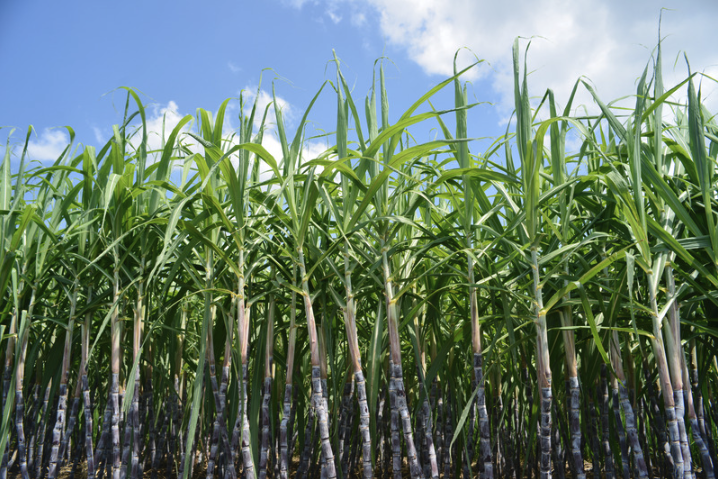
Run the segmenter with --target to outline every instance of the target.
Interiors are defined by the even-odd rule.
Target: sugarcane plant
[[[0,168],[0,346],[3,368],[0,437],[0,478],[75,477],[134,479],[145,476],[226,478],[313,477],[342,478],[587,477],[587,463],[606,477],[715,477],[717,427],[718,201],[718,124],[702,100],[699,82],[715,81],[690,70],[677,85],[664,86],[660,43],[637,83],[631,107],[603,101],[587,79],[577,79],[562,108],[554,89],[529,95],[528,59],[518,39],[513,46],[514,113],[504,135],[487,139],[470,121],[481,107],[463,76],[482,62],[462,68],[427,91],[396,118],[390,115],[384,58],[377,60],[363,110],[334,53],[335,78],[320,87],[297,122],[287,122],[276,84],[224,101],[215,112],[202,109],[172,125],[154,150],[141,93],[128,88],[122,120],[104,146],[71,144],[49,165],[29,159],[32,128],[17,146],[10,133]],[[326,100],[336,104],[336,125],[312,134],[314,106]],[[596,103],[578,115],[574,104],[582,90]],[[239,129],[229,128],[232,101],[238,101]],[[453,92],[453,101],[445,107],[443,94]]]

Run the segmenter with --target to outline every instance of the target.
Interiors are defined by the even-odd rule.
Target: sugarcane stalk
[[[684,394],[683,398],[686,405],[686,413],[691,429],[692,434],[700,456],[705,479],[715,479],[714,466],[710,453],[703,435],[700,426],[693,401],[693,392],[690,386],[689,375],[685,359],[685,355],[681,355],[682,370],[683,374]]]
[[[346,296],[346,306],[344,310],[345,328],[347,332],[347,339],[350,358],[357,390],[357,397],[359,405],[359,430],[362,440],[361,444],[362,450],[362,469],[364,479],[371,479],[374,475],[371,456],[370,414],[367,400],[366,385],[363,374],[356,322],[356,305],[352,287],[351,272],[351,259],[347,242],[344,246],[344,281]]]
[[[235,299],[237,310],[237,331],[241,364],[242,376],[240,383],[240,398],[236,420],[233,430],[231,442],[231,449],[235,455],[239,455],[241,446],[242,463],[246,479],[254,479],[255,475],[254,463],[251,448],[249,422],[247,415],[248,401],[248,355],[247,357],[249,332],[250,309],[246,303],[245,296],[244,259],[245,251],[243,247],[239,249],[238,267],[240,272],[238,276],[237,295]]]
[[[453,415],[451,394],[447,394],[445,404],[445,431],[444,454],[444,478],[449,478],[451,475],[451,445],[453,441]],[[447,389],[449,386],[450,381],[447,381]]]
[[[540,281],[538,258],[538,251],[536,245],[531,245],[531,265],[533,273],[533,280],[534,306],[536,318],[535,322],[537,330],[537,366],[538,384],[540,396],[540,434],[539,441],[541,453],[540,466],[541,479],[550,479],[551,475],[551,407],[552,401],[551,378],[546,319],[543,309],[543,296]]]
[[[343,475],[346,474],[349,460],[349,455],[351,443],[348,439],[352,432],[346,430],[351,427],[352,404],[351,403],[354,391],[354,383],[352,374],[348,370],[344,383],[344,389],[339,414],[339,455]]]
[[[66,331],[61,375],[60,380],[56,420],[52,435],[52,445],[48,475],[48,479],[56,479],[59,466],[62,435],[65,424],[67,392],[71,359],[72,338],[74,331],[74,319],[76,307],[78,283],[76,282],[70,296],[70,307],[68,325]]]
[[[183,388],[184,374],[182,371],[182,353],[184,345],[184,335],[178,335],[176,349],[174,358],[174,373],[173,382],[174,390],[170,397],[172,420],[170,427],[170,435],[168,443],[168,457],[165,475],[170,476],[175,465],[175,453],[177,440],[179,440],[179,450],[185,451],[182,443],[181,422],[180,416]],[[180,315],[180,330],[184,331],[187,325],[188,307],[186,302],[183,302]],[[178,476],[181,477],[181,474],[178,465]],[[184,462],[181,451],[181,463]]]
[[[79,410],[79,404],[81,400],[80,393],[81,395],[81,381],[77,381],[73,395],[72,404],[70,408],[70,415],[68,416],[67,427],[65,428],[60,447],[58,463],[61,465],[64,464],[66,453],[69,457],[69,447],[70,437],[74,430]]]
[[[98,468],[97,475],[98,473],[98,478],[102,478],[104,471],[103,464],[107,463],[107,443],[111,440],[110,436],[112,412],[112,403],[108,392],[108,399],[106,402],[101,432],[97,447],[95,453],[94,461]]]
[[[604,464],[606,479],[613,479],[615,472],[612,449],[611,448],[609,422],[609,402],[610,398],[608,385],[606,364],[602,364],[601,371],[601,403],[600,407],[601,415],[601,423],[602,431],[601,435],[603,448],[604,460]]]
[[[552,452],[552,458],[554,466],[554,469],[557,479],[565,479],[565,464],[564,451],[562,445],[561,446],[560,434],[556,423],[553,423],[552,439],[554,446]],[[553,414],[557,416],[555,402],[553,405]]]
[[[17,308],[13,308],[11,314],[9,333],[10,337],[7,344],[5,356],[5,366],[3,376],[2,403],[2,411],[4,412],[6,405],[7,397],[11,387],[12,371],[16,345],[16,340],[18,317],[18,313]],[[9,459],[10,439],[9,437],[4,449],[0,466],[0,479],[6,479]]]
[[[117,264],[114,271],[113,292],[113,309],[111,315],[111,369],[110,392],[111,426],[112,456],[112,479],[120,479],[121,460],[120,439],[120,412],[119,389],[119,379],[121,360],[120,338],[121,334],[121,326],[119,322],[119,310],[120,306],[119,297],[120,293],[119,264]],[[118,262],[116,254],[116,264]]]
[[[292,384],[294,368],[294,361],[296,342],[296,293],[293,289],[291,295],[289,336],[288,343],[284,405],[283,416],[280,425],[280,479],[287,479],[289,470],[289,459],[291,458],[289,446],[289,440],[291,436],[291,426],[290,422],[292,407]],[[293,265],[293,282],[296,284],[297,265]]]
[[[527,479],[531,479],[535,461],[535,448],[531,447],[532,442],[528,424],[525,420],[527,416],[530,422],[534,400],[532,386],[529,376],[528,368],[525,362],[525,359],[522,355],[522,380],[524,387],[526,398],[526,408],[529,414],[522,416],[522,429],[524,440],[526,454],[525,475]]]
[[[29,431],[28,431],[30,439],[28,442],[28,447],[27,458],[28,456],[27,466],[29,470],[34,472],[36,435],[41,418],[40,389],[41,389],[40,378],[36,376],[32,394],[33,402],[31,409]]]
[[[40,423],[39,428],[39,433],[37,436],[39,442],[35,464],[35,477],[39,478],[44,475],[43,473],[44,461],[43,463],[44,455],[44,451],[46,428],[49,421],[49,411],[48,407],[50,403],[50,397],[52,386],[52,378],[51,378],[45,390]]]
[[[125,416],[124,411],[124,402],[127,392],[124,386],[120,391],[119,402],[121,410],[121,420],[124,419],[124,436],[121,443],[122,451],[122,458],[120,472],[120,479],[126,479],[127,475],[127,470],[129,466],[131,453],[131,445],[134,428],[134,415],[129,413]],[[134,396],[130,401],[130,409],[132,409],[132,404],[134,401]],[[120,429],[122,429],[122,425],[120,425]]]
[[[270,438],[270,412],[269,408],[271,399],[272,379],[274,332],[274,320],[275,298],[273,294],[270,294],[267,317],[268,324],[266,337],[265,350],[265,363],[263,393],[261,412],[261,442],[259,470],[259,478],[263,479],[267,478]]]
[[[393,373],[395,385],[396,406],[401,422],[409,467],[412,479],[421,478],[422,472],[418,459],[414,442],[411,421],[406,401],[406,397],[404,389],[399,335],[398,330],[398,319],[396,311],[396,300],[393,290],[393,281],[388,259],[388,248],[383,241],[381,249],[385,288],[385,294],[387,305],[387,326],[389,333],[390,354],[393,362]]]
[[[389,393],[391,417],[390,419],[391,429],[392,468],[394,479],[401,479],[402,475],[401,470],[401,446],[399,428],[399,414],[397,402],[397,393],[393,360],[390,359],[389,366]]]
[[[630,466],[628,456],[628,445],[626,441],[626,437],[623,423],[620,411],[620,404],[617,380],[614,375],[611,379],[612,391],[612,408],[614,416],[614,421],[619,441],[623,479],[630,479]],[[602,364],[602,369],[605,369],[605,364]]]
[[[585,479],[586,476],[584,471],[583,456],[581,449],[582,434],[580,420],[580,391],[577,366],[577,360],[575,350],[575,338],[573,330],[565,329],[562,332],[566,357],[566,362],[568,377],[567,382],[568,386],[567,390],[568,394],[567,400],[568,404],[570,435],[570,443],[573,468],[578,479]],[[565,328],[573,326],[571,307],[569,306],[560,309],[559,313],[562,325]]]
[[[87,466],[87,479],[94,479],[95,475],[95,459],[93,445],[93,429],[92,404],[89,387],[87,364],[89,353],[89,339],[92,321],[92,311],[87,311],[85,315],[84,322],[81,326],[81,362],[79,374],[81,384],[85,423],[84,434],[85,449]],[[87,304],[91,304],[93,289],[88,287],[87,298]]]
[[[485,388],[483,370],[483,355],[481,341],[481,333],[478,310],[477,293],[475,285],[474,266],[473,257],[469,253],[468,258],[468,271],[471,327],[473,358],[474,380],[478,389],[476,397],[476,404],[479,420],[480,450],[481,457],[479,461],[482,466],[482,478],[487,479],[493,479],[493,463],[488,413],[486,407]],[[469,438],[473,438],[472,434]]]
[[[334,457],[329,436],[329,427],[327,411],[324,406],[324,400],[322,391],[319,350],[318,338],[311,298],[309,292],[308,279],[306,273],[305,261],[302,247],[297,248],[299,264],[298,263],[301,280],[310,345],[310,349],[312,369],[312,381],[313,395],[312,397],[319,421],[319,431],[323,457],[326,463],[327,475],[329,479],[336,479],[336,470],[334,462]]]
[[[663,475],[673,477],[675,469],[669,441],[666,435],[666,427],[663,416],[658,405],[657,398],[658,394],[654,387],[654,383],[651,379],[648,368],[648,363],[644,357],[643,363],[643,367],[647,392],[651,402],[651,408],[653,421],[651,423],[655,431],[659,450],[658,457],[663,457],[661,464],[661,471]]]
[[[313,403],[310,402],[307,413],[307,421],[304,433],[305,437],[304,442],[304,447],[301,454],[299,468],[297,472],[297,477],[304,478],[308,472],[309,468],[309,464],[311,459],[314,441],[313,440],[313,433],[315,426],[315,409]]]
[[[24,374],[29,334],[36,294],[37,286],[33,284],[29,305],[27,310],[23,311],[20,323],[21,327],[21,332],[15,382],[16,419],[15,421],[17,436],[17,446],[19,461],[20,471],[22,479],[29,479],[25,439],[24,424],[24,405],[23,390]],[[10,448],[8,443],[5,448]]]
[[[675,299],[676,292],[672,265],[666,264],[665,273],[667,288],[667,300],[671,302],[668,312],[668,328],[665,327],[667,352],[671,383],[673,387],[672,391],[674,398],[676,416],[677,420],[683,459],[684,479],[694,479],[691,454],[686,427],[685,414],[683,365],[684,359],[681,342],[680,323],[678,305]]]
[[[226,396],[229,380],[231,362],[234,325],[234,315],[232,310],[227,320],[227,330],[222,371],[222,376],[219,388],[219,406],[222,417],[220,423],[223,444],[223,448],[227,465],[226,470],[225,479],[236,479],[237,475],[235,465],[236,457],[228,435],[226,424]]]
[[[614,380],[617,384],[620,400],[620,405],[626,419],[626,432],[629,444],[632,450],[637,471],[638,471],[638,478],[648,478],[648,471],[642,448],[638,436],[637,425],[635,415],[628,394],[626,387],[626,378],[624,373],[618,336],[618,332],[612,330],[611,353],[612,364],[617,377]]]
[[[210,445],[210,451],[207,457],[207,468],[206,475],[207,479],[212,479],[214,475],[215,466],[219,448],[220,432],[220,417],[221,413],[220,409],[219,388],[216,376],[216,369],[214,353],[213,334],[213,325],[216,313],[216,307],[212,304],[211,311],[212,323],[207,330],[207,339],[206,354],[207,364],[215,405],[215,411],[216,417],[213,426]]]
[[[704,465],[707,477],[710,474],[715,475],[714,469],[715,465],[715,453],[710,436],[711,432],[709,427],[706,428],[704,403],[701,391],[698,370],[698,364],[695,341],[693,338],[690,342],[691,364],[692,368],[689,377],[687,371],[687,365],[685,371],[686,376],[691,378],[689,382],[691,386],[693,397],[696,401],[694,409],[695,419],[691,418],[691,429],[694,436],[698,435],[701,437],[696,439],[696,444],[700,438],[699,448],[703,464],[709,464],[710,470]],[[694,406],[691,400],[690,405]]]

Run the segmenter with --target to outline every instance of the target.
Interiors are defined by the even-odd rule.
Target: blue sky
[[[264,68],[262,89],[269,93],[273,79],[290,123],[297,120],[323,82],[335,78],[332,49],[342,58],[344,75],[354,87],[354,99],[360,105],[371,87],[373,61],[384,55],[392,61],[386,67],[392,118],[397,118],[417,97],[451,74],[454,52],[463,47],[459,62],[465,64],[475,56],[487,61],[467,76],[474,101],[491,103],[474,108],[469,121],[470,137],[501,136],[512,109],[511,48],[515,36],[534,37],[529,53],[530,89],[538,97],[550,86],[562,103],[579,75],[587,75],[605,100],[631,94],[657,40],[658,17],[662,6],[673,9],[663,13],[666,84],[682,79],[686,71],[680,52],[687,52],[694,70],[704,71],[718,79],[718,55],[711,42],[718,13],[718,1],[582,1],[515,0],[502,3],[462,0],[296,0],[177,2],[146,1],[39,1],[2,0],[0,4],[0,126],[18,127],[9,142],[16,145],[22,141],[29,124],[36,128],[30,153],[32,160],[51,161],[69,141],[61,125],[73,126],[80,144],[99,145],[109,139],[113,124],[120,123],[125,96],[115,89],[125,85],[143,91],[151,126],[160,129],[162,116],[166,114],[168,125],[199,107],[214,111],[225,98],[237,97],[242,89],[255,90]],[[335,97],[326,89],[310,117],[317,132],[334,130]],[[704,81],[709,105],[717,105],[714,83]],[[435,102],[438,109],[452,107],[450,89]],[[578,99],[590,110],[594,107],[587,93],[581,92]],[[7,141],[10,129],[0,129],[0,140]],[[320,150],[322,141],[309,146]]]

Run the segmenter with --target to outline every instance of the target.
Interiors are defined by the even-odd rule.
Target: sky
[[[325,81],[335,81],[334,50],[359,107],[370,90],[376,59],[384,58],[392,122],[424,93],[452,74],[455,55],[460,66],[484,60],[463,77],[469,82],[470,101],[478,103],[469,116],[469,137],[496,137],[505,133],[513,109],[512,44],[520,36],[522,51],[528,47],[529,90],[538,99],[551,87],[562,106],[578,78],[587,77],[605,102],[635,93],[636,82],[656,51],[660,12],[665,84],[669,88],[688,74],[683,54],[689,57],[692,69],[718,79],[718,52],[713,43],[718,4],[715,0],[602,0],[508,0],[501,2],[478,0],[321,0],[192,1],[126,0],[121,2],[95,1],[0,0],[0,144],[9,144],[16,155],[30,125],[35,128],[27,155],[40,163],[55,161],[70,140],[64,125],[76,131],[76,144],[102,146],[112,135],[112,126],[121,123],[126,95],[119,87],[137,88],[146,107],[153,146],[159,145],[163,119],[168,130],[186,114],[194,115],[199,107],[215,112],[223,100],[255,92],[262,77],[260,100],[266,105],[273,82],[290,130],[295,127],[310,101]],[[310,116],[307,150],[312,155],[331,144],[336,115],[336,96],[326,86]],[[703,77],[703,94],[710,109],[718,108],[716,81]],[[595,104],[585,89],[579,89],[576,111],[596,112]],[[437,109],[452,108],[453,94],[450,87],[433,101]],[[228,129],[237,124],[238,101],[230,102]],[[265,143],[270,152],[277,152],[276,136],[269,134]],[[435,123],[420,131],[422,135],[439,136]]]

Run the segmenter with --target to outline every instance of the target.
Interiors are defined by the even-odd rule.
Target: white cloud
[[[146,123],[148,138],[147,144],[148,151],[158,151],[157,155],[161,155],[160,151],[172,132],[186,114],[180,114],[178,105],[174,101],[170,100],[166,106],[155,105],[151,108],[151,112],[147,117],[147,125]],[[192,151],[199,151],[196,140],[186,135],[180,135],[183,144],[189,146]],[[184,125],[181,131],[185,133],[189,132],[193,122],[191,121]],[[137,147],[142,137],[138,134],[133,137],[132,142]]]
[[[240,72],[243,69],[231,61],[228,61],[227,63],[227,67],[229,68],[231,72],[236,73]]]
[[[511,47],[516,36],[535,37],[528,54],[529,88],[533,95],[541,95],[549,87],[554,89],[560,102],[566,102],[575,81],[581,76],[590,77],[603,99],[610,100],[635,92],[635,81],[640,75],[658,38],[659,7],[650,0],[627,2],[595,2],[568,0],[549,1],[517,0],[496,3],[461,0],[445,0],[441,2],[408,0],[367,0],[379,11],[382,31],[391,43],[405,48],[410,57],[428,73],[447,75],[452,74],[454,53],[461,47],[469,47],[479,58],[486,59],[494,69],[483,67],[473,73],[474,77],[490,75],[494,88],[500,93],[503,103],[513,108],[513,94]],[[703,2],[703,8],[688,7],[685,3],[667,2],[676,4],[681,10],[664,12],[662,34],[670,34],[663,45],[667,83],[676,82],[686,73],[681,61],[675,73],[670,68],[679,47],[687,50],[696,68],[710,67],[715,73],[718,56],[698,32],[711,32],[708,10],[716,11],[716,5]],[[582,92],[578,101],[590,104],[590,96]],[[465,53],[461,53],[465,64],[471,58]]]
[[[30,160],[49,161],[56,161],[68,145],[70,141],[68,133],[62,129],[44,129],[36,138],[29,141],[27,151],[27,155]]]
[[[165,140],[184,116],[180,111],[179,106],[172,100],[165,106],[154,105],[147,117],[148,143],[148,150],[152,151],[160,148],[162,143],[163,121]],[[283,154],[280,142],[278,138],[275,121],[274,102],[271,93],[261,89],[256,102],[257,108],[255,115],[253,134],[257,134],[265,108],[269,105],[269,110],[261,143],[279,164],[282,160]],[[292,123],[294,109],[288,101],[281,97],[277,96],[276,101],[284,115],[289,141],[293,138]],[[223,137],[228,138],[237,131],[232,121],[239,107],[238,102],[234,101],[228,104],[225,117]],[[305,141],[302,155],[305,160],[314,159],[326,150],[327,146],[322,141]],[[251,86],[244,89],[245,99],[245,115],[249,115],[257,93],[257,88]],[[190,150],[202,153],[203,149],[190,136],[182,135],[183,144],[189,146]],[[262,182],[268,180],[273,176],[270,169],[263,161],[260,167],[260,178]],[[133,139],[133,144],[137,147],[141,138],[137,134]],[[238,144],[239,138],[236,134],[232,141],[233,146]],[[184,133],[189,132],[190,122],[182,129]],[[96,130],[96,134],[102,133]]]
[[[264,114],[265,109],[271,104],[265,120],[270,124],[274,124],[276,121],[275,107],[274,100],[271,94],[265,90],[260,90],[258,98],[256,98],[257,94],[257,86],[248,86],[243,89],[245,101],[244,105],[245,109],[244,114],[249,115],[256,99],[256,111],[254,119],[254,124],[255,128],[259,127]],[[291,124],[294,112],[291,106],[286,100],[279,96],[276,96],[276,105],[278,105],[286,124]]]
[[[718,76],[718,53],[706,39],[712,34],[714,20],[718,15],[718,2],[710,0],[683,1],[667,0],[659,4],[652,0],[610,0],[602,2],[583,0],[508,0],[501,3],[484,0],[324,0],[328,8],[337,11],[340,5],[349,12],[366,12],[372,8],[378,15],[380,28],[388,43],[400,48],[427,73],[449,76],[453,73],[453,56],[461,47],[459,66],[465,66],[477,57],[488,62],[465,76],[469,80],[486,79],[499,96],[499,107],[507,116],[513,108],[512,47],[515,37],[533,38],[528,54],[529,90],[532,95],[541,96],[549,87],[553,89],[560,104],[565,104],[576,80],[582,76],[589,78],[604,101],[636,93],[636,84],[658,40],[658,19],[662,6],[674,9],[664,11],[662,25],[664,69],[664,85],[670,86],[685,78],[687,73],[681,52],[686,51],[694,69]],[[595,110],[591,96],[582,87],[573,106],[584,104]],[[710,90],[709,106],[718,104],[716,87],[703,82]],[[521,43],[522,55],[527,43],[524,39]]]

